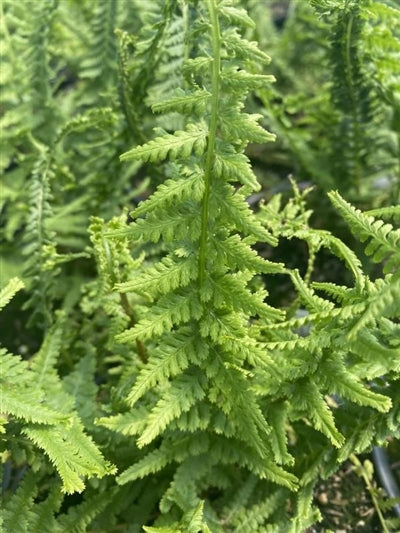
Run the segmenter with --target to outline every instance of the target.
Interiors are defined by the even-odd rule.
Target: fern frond
[[[154,266],[146,270],[146,272],[138,276],[133,280],[120,284],[116,284],[116,289],[121,292],[133,292],[146,293],[154,297],[154,296],[167,293],[179,287],[186,287],[192,281],[196,279],[198,274],[197,263],[194,258],[177,260],[171,256],[167,256]]]
[[[367,216],[378,217],[384,219],[389,218],[387,219],[393,218],[395,222],[400,222],[400,206],[393,205],[395,206],[390,206],[373,209],[364,212]]]
[[[180,523],[175,523],[170,526],[162,527],[144,527],[144,531],[147,533],[177,533],[181,532],[194,533],[211,533],[211,532],[204,520],[203,515],[203,510],[204,502],[200,501],[197,506],[184,514]]]
[[[138,407],[134,412],[130,411],[130,412],[123,413],[110,417],[102,417],[97,419],[95,424],[105,427],[110,430],[129,436],[133,435],[137,435],[143,432],[146,424],[146,418],[148,414],[148,410],[143,407]]]
[[[1,289],[0,294],[0,310],[4,308],[10,301],[18,291],[24,288],[24,282],[18,278],[11,278],[5,287]]]
[[[30,211],[25,232],[25,246],[23,252],[28,258],[26,262],[24,274],[28,277],[29,281],[28,287],[31,293],[29,300],[25,304],[25,308],[34,307],[34,312],[29,319],[31,323],[38,317],[46,324],[51,324],[51,314],[50,291],[54,280],[52,275],[44,269],[43,247],[51,243],[52,235],[47,226],[47,222],[53,212],[50,205],[51,195],[50,181],[54,174],[51,157],[48,150],[43,150],[38,159],[31,177],[30,190]]]
[[[137,379],[134,386],[127,397],[127,401],[129,405],[133,406],[147,391],[152,389],[156,384],[161,382],[168,376],[174,377],[187,369],[193,360],[193,354],[197,354],[195,362],[199,363],[207,358],[208,352],[207,345],[200,339],[193,338],[192,330],[182,328],[177,334],[164,339],[164,345],[159,347],[150,359],[148,363]]]
[[[90,109],[85,112],[78,115],[69,120],[62,128],[59,132],[57,137],[55,143],[59,142],[72,133],[77,132],[82,132],[94,128],[98,129],[105,128],[108,126],[115,125],[118,119],[116,113],[109,107],[99,107],[97,108]]]
[[[343,444],[345,440],[343,435],[338,430],[336,427],[333,415],[327,404],[323,398],[317,387],[314,383],[308,382],[309,383],[299,384],[296,393],[297,400],[295,409],[305,410],[312,421],[316,429],[320,431],[327,436],[334,446],[340,448]]]
[[[372,288],[371,293],[365,300],[365,306],[362,313],[348,334],[349,339],[354,339],[359,332],[368,324],[374,323],[380,317],[384,316],[396,318],[400,316],[400,304],[399,300],[400,290],[400,277],[398,274],[388,277],[386,280],[379,283],[380,279],[376,282],[375,287]]]
[[[162,213],[156,210],[152,212],[144,219],[139,218],[135,222],[125,229],[112,230],[106,234],[110,237],[130,237],[135,240],[157,242],[162,238],[167,242],[173,241],[175,237],[179,239],[185,239],[187,236],[194,240],[198,239],[201,230],[199,216],[200,206],[192,201],[186,201],[173,211],[167,211],[163,210]],[[182,225],[182,217],[185,217],[185,225]]]
[[[237,531],[241,531],[243,533],[251,533],[257,531],[261,531],[267,520],[280,506],[281,494],[278,490],[276,492],[259,503],[254,504],[249,507],[239,509],[235,514],[231,522]]]
[[[161,502],[161,512],[168,512],[174,503],[184,511],[196,505],[202,485],[208,486],[207,475],[217,460],[225,464],[237,464],[260,477],[294,489],[297,478],[274,463],[274,452],[264,438],[272,431],[252,387],[252,367],[258,364],[268,376],[276,372],[272,359],[253,334],[248,322],[254,317],[275,323],[285,315],[264,302],[266,291],[252,287],[255,272],[282,273],[285,267],[262,259],[251,247],[257,240],[276,245],[278,240],[259,222],[245,199],[248,191],[260,188],[243,152],[248,142],[268,142],[276,138],[259,124],[261,115],[242,112],[248,92],[272,81],[274,77],[245,71],[246,66],[256,69],[256,63],[269,61],[269,57],[251,41],[242,38],[237,30],[226,28],[226,44],[222,39],[221,26],[236,17],[242,18],[241,27],[248,22],[243,11],[226,2],[219,4],[211,0],[194,12],[181,8],[188,35],[195,35],[202,43],[195,51],[186,50],[182,70],[186,85],[184,91],[168,93],[167,102],[154,103],[154,92],[148,95],[154,111],[179,113],[175,123],[183,123],[173,134],[165,134],[122,155],[121,160],[135,159],[155,163],[167,158],[175,160],[177,164],[168,166],[168,179],[133,212],[134,221],[127,229],[107,233],[109,239],[124,237],[133,240],[161,242],[166,254],[162,260],[143,269],[143,274],[117,285],[117,290],[148,293],[154,300],[132,328],[117,336],[117,340],[128,344],[136,340],[150,340],[151,353],[147,362],[138,372],[126,400],[133,410],[119,419],[111,417],[109,424],[123,432],[138,433],[137,446],[143,447],[155,442],[156,448],[119,476],[120,484],[160,471],[170,464],[175,471],[174,480]],[[144,427],[140,427],[134,411],[145,405]],[[211,447],[211,433],[222,446]],[[181,51],[181,39],[170,38]],[[284,446],[285,436],[281,434],[278,446]],[[186,477],[195,470],[195,479]]]
[[[55,516],[56,513],[58,513],[62,503],[63,497],[59,484],[56,484],[44,501],[35,504],[32,509],[32,520],[28,527],[32,531],[40,531],[44,533],[53,533],[58,530],[58,525]]]
[[[30,472],[25,477],[13,495],[7,503],[6,501],[2,511],[2,515],[3,521],[2,526],[5,531],[27,531],[31,524],[33,516],[32,510],[34,501],[38,491],[34,475]]]
[[[44,451],[57,470],[62,480],[63,484],[62,491],[66,493],[82,492],[85,486],[84,482],[82,478],[86,476],[92,477],[96,476],[100,478],[104,476],[115,472],[117,470],[106,462],[90,437],[84,433],[82,424],[77,420],[71,420],[69,424],[59,427],[32,425],[23,429],[23,433],[39,447]]]
[[[62,382],[64,390],[74,399],[74,407],[83,422],[89,427],[93,420],[97,408],[96,399],[98,392],[98,387],[95,381],[95,377],[96,365],[93,353],[88,353],[77,362],[72,372],[63,378]]]
[[[257,219],[239,191],[233,194],[233,186],[226,184],[220,190],[216,190],[214,202],[222,211],[227,223],[233,224],[238,231],[248,235],[254,236],[258,240],[262,242],[266,242],[272,245],[276,245],[277,241],[275,237],[268,232]]]
[[[369,242],[365,250],[366,254],[371,256],[375,262],[381,262],[385,259],[387,259],[384,269],[385,272],[389,272],[393,269],[400,268],[400,230],[394,230],[392,224],[384,224],[384,222],[371,216],[364,214],[347,202],[336,192],[330,192],[329,197],[334,206],[342,215],[348,223],[352,232],[356,234],[363,243],[369,239]]]
[[[314,524],[322,520],[321,512],[317,508],[313,506],[315,482],[313,482],[301,488],[297,496],[297,510],[295,518],[291,520],[292,524],[289,530],[290,533],[301,533]]]
[[[234,152],[226,152],[220,151],[215,155],[214,170],[217,176],[221,178],[224,177],[232,181],[239,181],[244,185],[250,187],[253,191],[258,191],[261,187],[256,178],[252,170],[247,157],[243,154],[238,154]]]
[[[275,141],[276,135],[271,133],[263,128],[258,122],[262,115],[258,114],[251,114],[242,113],[238,114],[236,110],[229,108],[222,111],[220,119],[222,131],[226,139],[233,143],[239,143],[245,136],[249,142],[260,143]]]
[[[228,1],[222,1],[218,6],[218,11],[221,16],[230,22],[236,24],[245,29],[248,28],[255,28],[255,24],[251,17],[250,18],[248,14],[245,9],[234,6]]]
[[[227,68],[221,75],[221,83],[225,86],[227,90],[233,89],[234,90],[243,91],[256,90],[262,88],[275,81],[275,77],[271,75],[258,74],[254,74],[234,68]]]
[[[282,319],[284,315],[283,312],[270,306],[259,300],[246,288],[246,283],[231,275],[226,275],[213,279],[209,279],[213,288],[213,301],[216,309],[229,307],[236,311],[242,310],[251,316],[257,315],[261,318],[273,321]]]
[[[223,258],[231,269],[245,270],[246,268],[267,274],[270,273],[285,273],[286,271],[283,264],[269,261],[261,257],[237,235],[232,235],[224,239],[222,239],[213,243],[216,250],[218,261]]]
[[[0,348],[0,355],[2,374],[0,379],[2,383],[2,393],[0,399],[0,404],[1,412],[7,415],[11,415],[17,418],[32,422],[47,424],[53,424],[65,420],[66,416],[52,408],[47,401],[44,404],[45,395],[43,390],[34,386],[36,382],[34,374],[29,371],[28,363],[17,356],[9,354],[4,348]]]
[[[201,377],[195,373],[189,373],[176,378],[169,388],[165,391],[148,416],[146,422],[146,427],[137,442],[139,447],[143,447],[153,441],[158,435],[162,433],[172,420],[177,418],[182,414],[190,410],[193,405],[205,397],[205,392],[201,383]]]
[[[92,80],[101,81],[101,84],[107,86],[115,75],[117,51],[115,33],[116,22],[119,3],[115,1],[111,2],[101,0],[93,6],[94,8],[90,21],[91,25],[89,37],[90,43],[90,53],[84,60],[81,65],[82,73],[82,77]]]
[[[224,43],[228,50],[234,53],[234,55],[243,58],[248,61],[249,60],[259,63],[270,64],[271,58],[267,54],[258,48],[258,43],[249,41],[239,36],[236,31],[233,31],[224,35]]]
[[[57,517],[57,526],[62,532],[79,533],[85,533],[95,517],[99,515],[111,502],[114,494],[114,490],[105,490],[104,492],[96,494],[96,497],[86,497],[82,503],[70,507],[67,513]]]
[[[152,473],[155,473],[161,470],[173,460],[170,454],[166,454],[163,450],[157,449],[147,454],[144,458],[143,458],[120,474],[117,479],[118,484],[123,485],[131,481],[145,477]]]

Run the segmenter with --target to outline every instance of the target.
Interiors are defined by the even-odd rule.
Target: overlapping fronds
[[[66,493],[80,492],[85,488],[84,478],[96,476],[101,477],[114,471],[113,467],[106,461],[92,439],[86,434],[83,426],[74,409],[74,399],[64,389],[56,370],[56,364],[61,346],[62,322],[58,322],[49,330],[40,350],[32,362],[24,361],[18,356],[8,353],[6,349],[0,347],[1,387],[0,410],[7,423],[5,429],[6,434],[10,424],[10,434],[24,435],[47,454],[62,479],[62,491]],[[17,288],[12,280],[2,293],[3,297]],[[12,511],[20,496],[16,495],[6,509],[6,515]],[[26,493],[21,489],[21,495]]]
[[[0,346],[0,431],[4,436],[2,485],[4,497],[0,526],[8,530],[77,533],[104,531],[297,533],[310,529],[321,517],[312,497],[319,477],[327,478],[350,457],[400,434],[400,233],[394,183],[398,161],[398,77],[393,75],[399,39],[398,11],[389,1],[317,0],[291,3],[283,28],[274,30],[270,7],[254,0],[102,0],[22,2],[4,0],[1,9],[2,109],[1,126],[4,132],[0,166],[5,170],[1,204],[1,272],[9,282],[0,292],[0,310],[21,290],[5,311],[4,346]],[[335,186],[341,192],[330,192],[329,230],[323,228],[322,191]],[[269,183],[291,172],[302,182],[287,199],[289,186]],[[366,179],[386,189],[373,202]],[[394,206],[382,204],[392,194]],[[314,193],[304,180],[317,183]]]

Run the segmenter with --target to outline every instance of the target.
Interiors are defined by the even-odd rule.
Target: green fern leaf
[[[271,441],[271,447],[274,454],[275,461],[279,464],[287,464],[291,465],[295,462],[293,456],[288,453],[288,439],[286,435],[286,429],[289,406],[286,402],[278,402],[268,407],[266,417],[272,428],[270,435]]]
[[[172,211],[162,211],[162,215],[156,210],[148,214],[145,219],[139,219],[126,229],[121,229],[107,232],[107,237],[129,237],[134,240],[139,241],[145,241],[158,242],[161,237],[168,243],[176,239],[183,239],[189,236],[193,241],[198,239],[200,234],[201,228],[199,217],[200,209],[200,205],[191,201],[188,201],[183,204]],[[182,217],[185,217],[185,225],[182,224]]]
[[[221,73],[221,80],[223,87],[225,87],[227,91],[236,90],[245,91],[256,90],[264,87],[272,82],[276,81],[275,77],[271,75],[255,74],[233,68],[228,68]]]
[[[159,434],[163,432],[170,422],[189,410],[195,402],[202,400],[205,396],[205,392],[202,387],[198,376],[194,372],[177,378],[165,392],[152,410],[146,421],[146,427],[137,442],[140,448],[153,441]]]
[[[188,158],[193,153],[199,157],[203,154],[206,146],[207,131],[193,124],[188,124],[185,131],[177,131],[173,134],[167,134],[162,137],[158,137],[151,141],[141,146],[139,146],[120,156],[121,161],[136,159],[146,162],[156,162],[164,160],[168,157],[173,160],[178,157],[183,158]]]
[[[148,410],[142,406],[136,408],[134,412],[128,412],[109,417],[102,417],[96,420],[96,424],[108,428],[108,429],[128,436],[141,434],[146,426],[146,419],[148,415]]]
[[[43,501],[34,505],[32,509],[32,520],[29,526],[29,530],[33,533],[39,532],[42,533],[53,533],[60,530],[54,515],[58,513],[62,503],[63,495],[60,489],[60,485],[56,484],[54,488],[50,492],[47,498]]]
[[[146,366],[139,375],[133,388],[127,398],[128,404],[132,406],[149,390],[168,376],[174,377],[187,369],[191,362],[199,363],[207,357],[208,353],[207,345],[200,339],[194,338],[193,333],[189,328],[182,328],[179,333],[164,339],[164,343],[149,360]],[[193,358],[195,353],[196,359]]]
[[[277,244],[277,239],[268,232],[257,219],[244,199],[240,192],[236,192],[236,194],[232,194],[232,186],[225,184],[220,191],[215,191],[215,197],[214,202],[223,212],[226,222],[234,225],[237,230],[247,235],[253,236],[258,240],[262,242],[266,242],[274,246]]]
[[[143,274],[138,276],[133,280],[118,284],[114,287],[120,292],[130,292],[147,293],[153,297],[161,294],[165,294],[179,287],[186,287],[189,283],[197,278],[198,272],[197,258],[193,257],[179,260],[168,255],[153,267],[147,269]]]
[[[161,297],[153,308],[150,319],[144,318],[139,321],[134,327],[120,334],[116,337],[119,342],[132,342],[138,338],[142,340],[152,338],[170,330],[175,325],[186,323],[195,318],[200,318],[202,312],[202,308],[196,296],[190,291],[181,290],[181,291],[167,295]]]
[[[392,226],[363,213],[344,200],[337,192],[330,192],[329,196],[333,204],[342,215],[348,223],[352,232],[358,236],[363,243],[369,239],[369,243],[365,250],[367,255],[371,255],[373,260],[377,262],[382,262],[384,258],[390,257],[384,268],[384,272],[389,272],[393,269],[400,268],[400,230],[393,230]]]
[[[117,484],[123,485],[131,481],[145,477],[150,474],[155,473],[161,470],[173,460],[171,456],[163,451],[158,449],[157,449],[147,454],[144,458],[143,458],[120,474],[117,478]]]
[[[245,39],[240,37],[236,32],[232,32],[224,35],[224,45],[228,50],[233,52],[235,56],[240,57],[246,60],[252,60],[257,64],[261,63],[268,64],[270,63],[271,59],[267,54],[259,49],[257,43],[253,41],[249,41]]]
[[[246,138],[248,141],[258,143],[272,142],[276,140],[276,135],[269,132],[262,127],[258,122],[258,121],[263,115],[255,114],[236,113],[238,112],[229,108],[221,114],[221,128],[225,138],[233,143],[237,143]]]
[[[204,113],[207,104],[212,94],[203,89],[199,89],[199,90],[191,92],[180,91],[178,95],[162,102],[158,102],[151,105],[153,112],[170,112],[174,111],[187,114],[196,113]]]
[[[234,310],[238,311],[242,310],[250,315],[257,315],[261,318],[274,321],[282,319],[284,315],[282,311],[273,308],[263,302],[260,302],[245,286],[238,278],[231,275],[224,275],[224,276],[209,280],[213,287],[213,300],[216,308],[226,308],[227,306]]]
[[[280,491],[276,491],[276,492],[259,503],[245,507],[241,506],[231,519],[233,525],[236,531],[240,531],[242,533],[253,533],[257,531],[263,531],[263,527],[268,519],[279,507],[282,495]]]
[[[396,317],[400,317],[400,276],[398,273],[392,276],[388,275],[386,281],[377,280],[375,286],[371,292],[371,295],[365,299],[363,312],[349,332],[348,339],[354,339],[357,335],[367,324],[375,322],[377,318],[383,316]]]
[[[90,437],[85,434],[81,423],[77,420],[73,420],[67,425],[57,427],[33,425],[24,428],[23,431],[38,447],[42,448],[56,468],[63,482],[63,492],[70,494],[74,492],[82,492],[85,486],[83,479],[84,476],[93,476],[102,477],[108,474],[115,472],[115,468],[106,462]]]
[[[213,244],[215,247],[218,259],[224,259],[232,270],[233,269],[244,270],[249,269],[256,272],[269,273],[285,273],[286,269],[282,263],[275,263],[262,258],[247,244],[236,234],[235,234],[215,242],[214,240]]]
[[[24,283],[18,278],[11,278],[7,284],[0,292],[0,310],[4,308],[18,291],[24,288]]]
[[[43,390],[37,387],[34,373],[29,370],[28,363],[24,361],[18,356],[8,354],[6,350],[2,348],[0,350],[0,361],[2,372],[0,380],[2,393],[0,396],[0,412],[11,415],[30,422],[49,424],[64,421],[67,416],[53,409],[44,402],[45,396]]]
[[[204,192],[204,181],[200,169],[199,169],[182,178],[178,179],[167,179],[164,183],[160,184],[156,191],[152,194],[150,198],[140,204],[130,215],[135,218],[146,213],[152,212],[156,210],[168,208],[174,206],[174,209],[180,203],[189,199],[196,201],[200,201]]]
[[[70,506],[67,513],[57,517],[57,523],[58,529],[56,531],[62,533],[86,533],[90,529],[90,525],[96,516],[97,516],[112,502],[115,495],[115,490],[104,490],[106,491],[96,493],[96,497],[92,497],[88,496],[83,502],[77,505]]]
[[[3,520],[2,526],[4,532],[20,531],[21,532],[29,531],[32,521],[33,516],[32,509],[34,504],[34,500],[37,494],[38,489],[34,475],[29,472],[21,482],[15,493],[8,502],[5,502],[1,513]]]
[[[249,186],[252,190],[257,191],[261,189],[261,187],[256,178],[252,170],[247,157],[243,154],[232,153],[219,151],[215,154],[214,171],[218,177],[227,179],[233,181],[239,181],[244,185]]]
[[[316,429],[320,431],[327,436],[334,446],[340,448],[344,443],[344,437],[336,428],[333,415],[315,384],[311,382],[307,382],[307,383],[299,385],[296,392],[296,408],[304,409],[312,420]]]
[[[245,29],[250,28],[254,29],[256,27],[255,23],[252,19],[248,14],[245,9],[241,8],[235,7],[229,2],[223,1],[218,6],[218,11],[220,15],[231,23],[239,25]]]

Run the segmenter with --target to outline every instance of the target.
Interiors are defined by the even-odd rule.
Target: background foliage
[[[317,480],[329,478],[346,459],[399,436],[400,312],[400,79],[397,67],[400,51],[400,14],[394,1],[320,0],[283,2],[187,0],[49,0],[16,2],[3,0],[1,22],[2,85],[1,96],[1,318],[2,526],[5,531],[300,532],[321,520],[313,495]]]

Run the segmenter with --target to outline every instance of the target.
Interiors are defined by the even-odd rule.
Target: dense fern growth
[[[303,533],[323,518],[313,495],[320,479],[328,479],[346,460],[400,436],[400,303],[400,217],[394,177],[398,163],[398,79],[393,74],[398,45],[398,24],[388,30],[390,14],[399,15],[389,2],[319,0],[292,3],[283,28],[274,29],[270,6],[236,0],[102,0],[22,2],[3,1],[0,39],[4,66],[2,81],[2,124],[1,277],[0,415],[3,501],[0,522],[5,531],[172,533]],[[386,177],[386,192],[374,199],[374,180]],[[317,204],[316,223],[312,216],[316,200],[330,206],[329,221]],[[296,177],[281,184],[279,164]],[[321,186],[312,193],[305,180]],[[301,76],[302,64],[315,65]],[[357,247],[349,246],[351,232]]]
[[[275,29],[271,23],[271,10],[261,10],[258,1],[250,8],[257,25],[257,34],[264,33],[263,28],[269,24],[268,38],[264,37],[274,59],[272,68],[277,80],[276,86],[260,91],[268,122],[278,134],[278,146],[267,153],[255,151],[255,156],[271,160],[273,167],[268,173],[269,182],[276,179],[276,172],[287,173],[294,165],[299,181],[310,181],[327,191],[335,187],[348,199],[361,206],[373,203],[378,206],[387,202],[398,202],[398,109],[399,77],[395,74],[394,63],[398,62],[400,13],[396,2],[313,0],[309,2],[291,2],[283,29]]]

